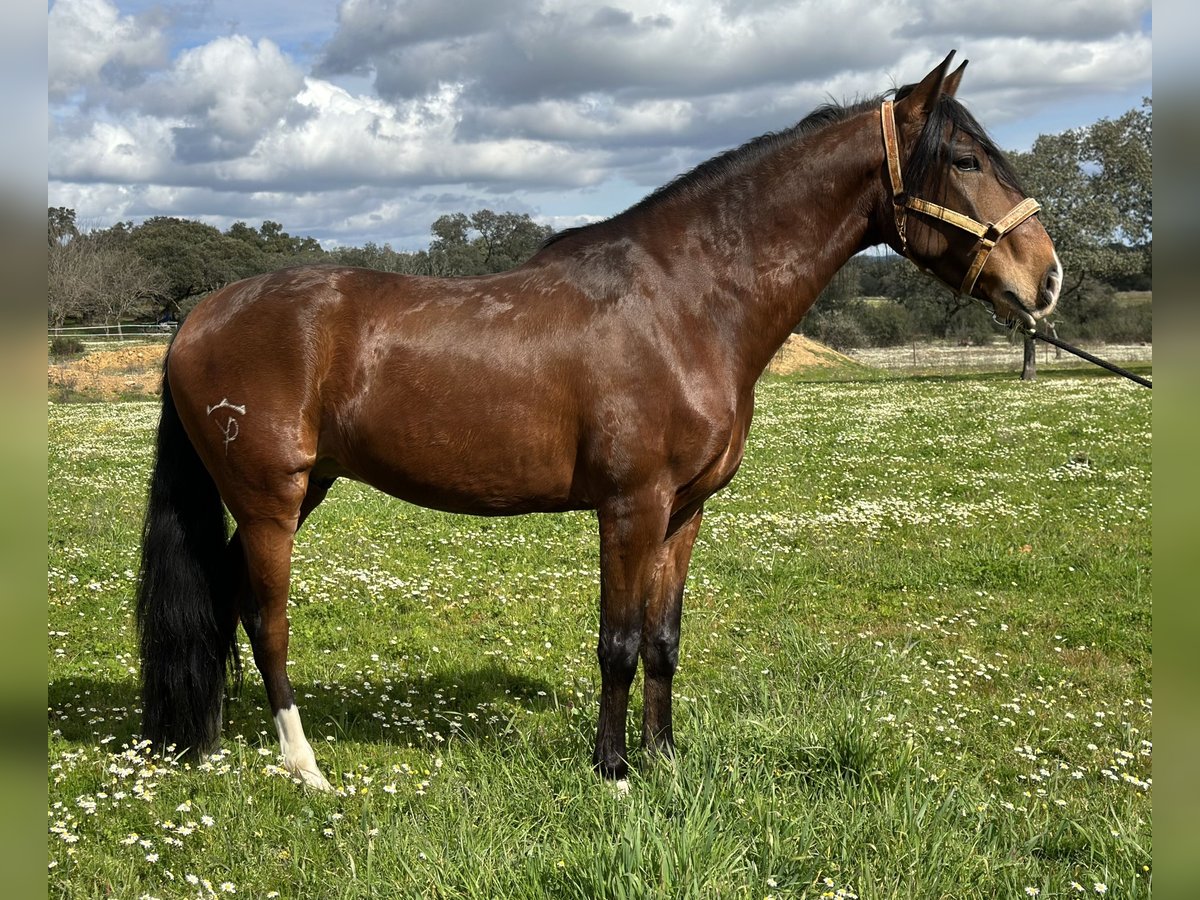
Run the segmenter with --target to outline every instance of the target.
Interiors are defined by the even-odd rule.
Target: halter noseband
[[[903,255],[909,258],[906,231],[906,212],[910,210],[935,218],[973,234],[978,240],[975,256],[958,291],[961,294],[970,295],[989,255],[1001,238],[1040,210],[1040,204],[1032,198],[1026,198],[996,223],[985,224],[940,205],[907,195],[904,189],[892,100],[884,100],[881,109],[882,130],[897,230]]]

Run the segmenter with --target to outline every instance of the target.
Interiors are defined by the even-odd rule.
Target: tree
[[[79,234],[76,221],[76,211],[70,208],[62,207],[50,207],[48,211],[48,245],[52,247],[57,244],[65,243]]]
[[[160,295],[166,282],[161,271],[144,260],[128,246],[128,233],[121,225],[112,229],[71,236],[50,243],[48,258],[48,321],[52,327],[61,327],[69,318],[115,325],[120,333],[122,323],[128,316],[145,310],[152,299]]]
[[[382,271],[406,274],[430,274],[428,270],[428,255],[423,251],[416,253],[405,253],[396,251],[387,243],[380,245],[370,241],[360,247],[343,248],[334,254],[338,262],[345,265],[356,266]]]
[[[120,335],[123,321],[129,316],[150,311],[151,302],[161,296],[167,283],[164,273],[156,266],[146,261],[129,247],[127,236],[119,231],[115,233],[101,232],[88,236],[88,242],[95,245],[94,251],[99,259],[100,282],[99,289],[92,302],[92,315],[101,317],[106,324],[115,324]]]
[[[289,235],[279,223],[266,219],[259,230],[242,221],[237,221],[226,230],[225,236],[244,243],[260,254],[255,272],[249,274],[271,271],[293,265],[328,261],[328,255],[317,240],[311,237],[300,238]]]
[[[165,279],[162,298],[166,308],[178,313],[187,305],[188,301],[232,281],[278,267],[265,261],[263,252],[244,239],[223,234],[217,228],[195,221],[161,216],[148,219],[130,232],[128,238],[130,248],[145,260],[159,268]]]
[[[1064,269],[1064,284],[1059,298],[1060,310],[1081,304],[1097,286],[1151,272],[1152,221],[1152,101],[1146,97],[1140,109],[1133,109],[1116,119],[1101,119],[1089,127],[1038,137],[1029,152],[1010,155],[1030,194],[1042,202],[1041,220],[1054,241]],[[1035,377],[1036,361],[1032,337],[1025,338],[1022,378],[1029,381]]]
[[[263,249],[263,241],[262,236],[257,229],[243,221],[238,220],[225,231],[226,236],[243,242],[260,251]]]
[[[51,242],[48,251],[48,324],[54,328],[60,328],[69,320],[84,317],[99,280],[96,257],[85,244],[77,239],[62,242],[55,240]]]
[[[429,247],[429,255],[432,268],[437,274],[456,275],[476,275],[505,271],[527,260],[553,232],[552,227],[535,224],[528,214],[496,213],[489,209],[482,209],[468,216],[462,212],[441,216],[431,227],[434,238]]]
[[[544,241],[553,234],[553,228],[536,224],[528,214],[520,214],[509,212],[497,214],[489,209],[483,209],[472,215],[470,224],[479,234],[478,241],[481,247],[484,268],[490,272],[506,271],[522,263],[535,253]]]
[[[472,244],[469,233],[471,227],[469,217],[461,212],[441,216],[431,225],[431,232],[434,237],[430,244],[429,251],[438,275],[472,275],[485,273],[478,247]]]
[[[1152,242],[1152,101],[1146,98],[1141,108],[1129,111],[1116,119],[1103,119],[1088,127],[1037,137],[1030,151],[1009,155],[1029,194],[1042,202],[1041,220],[1053,239],[1064,267],[1064,285],[1059,301],[1070,301],[1085,285],[1088,278],[1109,282],[1149,268]]]
[[[908,310],[918,331],[940,338],[949,338],[957,334],[964,338],[974,332],[974,322],[963,322],[971,317],[967,313],[978,305],[971,297],[959,294],[907,262],[881,274],[879,279],[881,292]]]
[[[860,281],[861,262],[855,257],[847,262],[821,291],[814,302],[813,306],[797,328],[805,334],[835,349],[842,350],[863,346],[867,343],[865,333],[861,327],[859,314],[864,304],[861,298]]]

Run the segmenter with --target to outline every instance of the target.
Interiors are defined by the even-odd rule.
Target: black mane
[[[818,132],[831,125],[878,106],[889,95],[900,101],[917,86],[913,83],[868,99],[841,104],[832,102],[820,106],[791,128],[761,135],[701,163],[655,190],[626,210],[608,219],[565,229],[549,236],[540,247],[545,248],[569,236],[600,227],[615,219],[651,208],[669,200],[699,193],[726,180],[743,168],[761,161],[801,137]],[[918,191],[947,164],[947,143],[942,138],[947,124],[951,127],[951,143],[956,133],[964,133],[976,141],[991,160],[998,179],[1020,191],[1018,179],[1007,160],[982,127],[960,102],[951,97],[942,96],[905,165],[905,183]]]
[[[1023,194],[1018,177],[1002,150],[997,147],[986,131],[960,101],[952,97],[943,95],[933,109],[916,145],[910,151],[904,173],[905,183],[909,191],[920,197],[922,188],[929,189],[931,183],[950,161],[947,155],[956,135],[962,133],[974,140],[991,161],[993,170],[1000,181]],[[906,85],[894,91],[894,98],[899,101],[909,94],[917,85]],[[950,130],[949,141],[943,138],[948,125]]]

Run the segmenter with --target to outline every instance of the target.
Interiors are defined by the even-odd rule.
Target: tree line
[[[432,226],[429,249],[406,253],[371,241],[362,246],[325,250],[314,238],[289,235],[278,222],[266,220],[257,228],[239,220],[224,231],[198,221],[164,216],[150,218],[138,225],[123,221],[106,229],[82,229],[72,208],[48,208],[48,325],[58,328],[69,322],[115,324],[125,321],[179,319],[206,294],[232,281],[294,265],[320,263],[360,266],[399,273],[443,276],[484,274],[506,270],[526,260],[554,230],[536,223],[526,214],[480,210],[471,214],[457,213],[441,216]]]
[[[117,323],[181,318],[203,295],[231,281],[297,264],[334,263],[401,273],[444,276],[485,274],[509,269],[529,258],[553,231],[523,214],[487,210],[443,215],[432,224],[429,248],[414,252],[397,251],[387,243],[326,250],[313,238],[289,235],[278,222],[265,221],[257,228],[239,220],[224,231],[197,221],[164,216],[97,229],[82,228],[72,208],[48,208],[48,324],[58,327],[68,323]],[[1055,241],[1066,275],[1054,326],[1065,339],[1150,341],[1152,328],[1150,303],[1114,303],[1116,291],[1150,291],[1152,270],[1152,100],[1120,116],[1058,134],[1039,136],[1029,151],[1009,154],[1026,192],[1042,202],[1041,220]],[[834,347],[884,346],[931,338],[984,342],[996,333],[989,315],[977,304],[942,287],[895,255],[863,255],[853,258],[825,290],[801,327],[804,332]]]

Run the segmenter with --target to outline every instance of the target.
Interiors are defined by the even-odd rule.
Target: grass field
[[[239,696],[230,701],[222,752],[195,765],[156,758],[139,741],[132,598],[143,497],[157,412],[153,403],[49,405],[48,738],[48,887],[52,897],[555,897],[872,898],[1149,896],[1152,883],[1150,392],[1112,378],[1055,377],[1024,385],[1007,376],[815,383],[775,377],[762,382],[745,465],[730,487],[711,501],[689,578],[676,694],[677,761],[651,763],[636,752],[627,795],[598,780],[589,769],[599,679],[595,662],[597,551],[594,516],[575,514],[483,521],[411,508],[354,484],[339,483],[299,537],[292,594],[292,676],[319,761],[338,789],[335,797],[306,794],[282,771],[259,677],[251,665]],[[632,747],[641,715],[637,700],[630,715]]]

